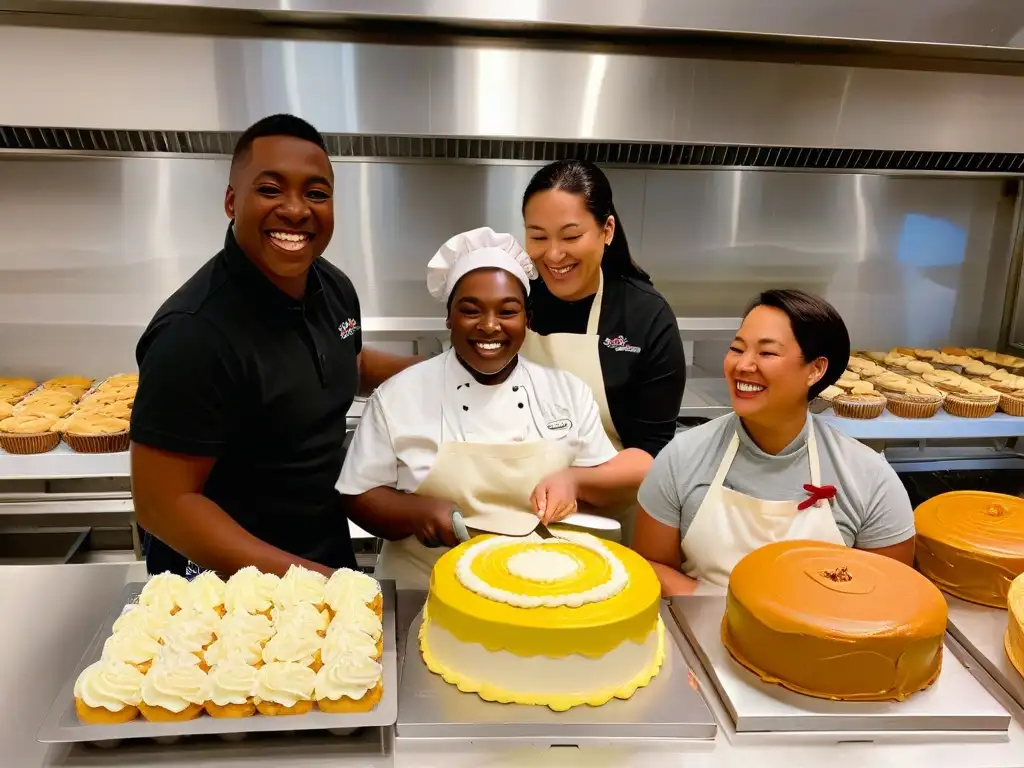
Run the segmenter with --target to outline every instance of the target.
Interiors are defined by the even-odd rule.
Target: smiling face
[[[313,261],[323,253],[330,241],[334,229],[333,192],[333,171],[326,153],[314,143],[290,136],[269,136],[256,139],[248,152],[235,163],[225,199],[225,211],[234,221],[234,233],[239,246],[272,282],[287,291],[298,281],[304,279]]]
[[[827,365],[825,358],[805,362],[802,351],[794,336],[789,318],[782,310],[767,306],[757,306],[747,314],[725,357],[724,372],[729,388],[733,408],[740,417],[767,424],[792,417],[807,410],[809,388],[824,376]]]
[[[535,193],[524,206],[524,221],[526,229],[526,250],[551,293],[563,300],[570,301],[583,298],[596,292],[599,284],[599,274],[606,245],[611,244],[615,227],[614,217],[609,216],[605,222],[598,222],[586,208],[583,197],[560,189],[551,189]]]
[[[486,268],[470,271],[458,281],[453,294],[447,323],[451,333],[451,341],[456,354],[470,370],[497,383],[497,379],[511,371],[509,364],[517,354],[525,338],[527,322],[524,286],[512,274],[503,270]]]

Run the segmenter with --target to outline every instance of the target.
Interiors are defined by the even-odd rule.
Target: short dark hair
[[[533,176],[524,193],[522,207],[524,214],[527,203],[538,192],[558,189],[581,197],[586,208],[600,226],[604,225],[610,216],[614,217],[615,227],[612,241],[605,249],[602,267],[605,274],[636,279],[651,284],[651,277],[632,259],[623,223],[614,206],[610,182],[602,170],[594,164],[583,160],[569,159],[554,162],[542,168]]]
[[[807,363],[822,357],[827,360],[827,369],[821,379],[809,390],[808,399],[812,400],[826,388],[838,380],[846,368],[850,357],[851,345],[848,329],[839,313],[829,302],[818,296],[796,289],[773,289],[762,292],[750,304],[745,315],[760,306],[768,306],[782,311],[789,319],[793,334]]]
[[[248,154],[255,140],[266,137],[277,136],[288,136],[308,141],[318,146],[327,154],[326,144],[322,136],[313,125],[302,119],[290,114],[274,114],[261,119],[245,130],[236,142],[232,157],[231,165],[233,169],[238,161]]]

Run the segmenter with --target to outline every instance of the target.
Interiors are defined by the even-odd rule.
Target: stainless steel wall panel
[[[489,46],[478,43],[449,47],[203,37],[0,26],[0,91],[6,95],[0,125],[86,129],[222,132],[240,131],[265,114],[284,110],[307,117],[324,133],[460,139],[600,141],[924,151],[1024,153],[1024,77],[638,56],[629,54]],[[640,152],[617,161],[643,165]]]
[[[839,306],[858,345],[996,344],[1002,307],[994,298],[1006,284],[1012,211],[999,180],[954,180],[816,173],[643,170],[608,168],[621,218],[636,257],[682,318],[736,318],[752,295],[767,287],[791,285],[822,293]],[[219,248],[227,222],[222,209],[227,160],[144,158],[114,159],[41,158],[28,160],[0,159],[0,320],[0,374],[20,372],[44,377],[70,371],[100,375],[132,366],[135,341],[159,303]],[[336,171],[336,233],[326,256],[349,274],[359,292],[368,327],[384,327],[386,318],[441,318],[443,309],[424,288],[425,264],[439,245],[454,233],[484,224],[522,236],[520,198],[536,164],[490,164],[337,162]]]

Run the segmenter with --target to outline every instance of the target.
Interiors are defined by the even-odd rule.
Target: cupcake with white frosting
[[[163,644],[177,652],[194,654],[199,660],[204,669],[208,669],[203,652],[214,642],[217,629],[221,620],[219,615],[211,609],[196,610],[192,607],[173,615],[162,636]]]
[[[334,633],[348,631],[357,631],[368,635],[374,642],[378,650],[378,655],[382,654],[383,648],[383,628],[381,618],[367,606],[360,603],[355,603],[346,607],[334,617],[327,631],[327,639]]]
[[[311,604],[319,611],[326,607],[324,600],[324,590],[327,579],[322,574],[309,570],[297,565],[292,565],[280,580],[274,593],[273,600],[275,606],[279,609],[287,609],[303,603]]]
[[[258,711],[265,716],[277,716],[299,714],[305,714],[312,711],[316,674],[309,666],[295,663],[279,662],[271,662],[258,669],[254,691],[254,701]]]
[[[187,597],[188,603],[191,607],[201,610],[212,610],[222,617],[226,612],[224,603],[226,590],[226,583],[213,571],[205,571],[190,581]]]
[[[291,607],[279,609],[275,608],[273,614],[274,626],[277,632],[293,628],[311,631],[323,637],[331,621],[329,612],[325,609],[319,610],[311,603],[300,603]]]
[[[102,652],[102,660],[126,663],[136,667],[143,675],[149,671],[153,661],[163,648],[159,640],[143,630],[137,628],[129,631],[124,631],[113,634],[105,641]]]
[[[259,613],[228,613],[223,617],[218,626],[216,632],[218,638],[231,637],[250,643],[255,643],[262,647],[276,632],[274,624],[266,615]]]
[[[356,570],[345,568],[336,570],[327,583],[324,589],[325,601],[333,616],[350,603],[363,603],[381,617],[383,608],[381,586],[377,580]]]
[[[151,722],[182,722],[196,718],[201,714],[209,697],[210,684],[207,674],[198,666],[183,661],[172,655],[159,658],[144,678],[141,689],[141,700],[139,708],[144,718]]]
[[[319,710],[329,713],[361,713],[371,711],[382,698],[382,668],[379,663],[365,656],[351,655],[341,655],[322,668],[316,675],[314,696]]]
[[[107,725],[126,723],[139,716],[139,706],[141,699],[141,688],[144,677],[136,667],[120,661],[101,660],[87,667],[77,678],[74,688],[76,712],[81,721],[88,724]]]
[[[209,698],[205,706],[206,711],[213,717],[222,718],[238,718],[251,716],[257,711],[253,698],[256,686],[257,669],[237,659],[227,659],[214,666],[209,673]]]
[[[171,618],[171,614],[152,608],[139,605],[129,605],[113,624],[112,630],[115,634],[120,632],[143,631],[156,639],[160,638]]]
[[[280,579],[275,575],[262,573],[252,565],[240,570],[230,577],[226,585],[224,602],[227,613],[238,613],[263,614],[269,617],[274,603],[274,598]]]
[[[262,658],[265,664],[281,662],[293,663],[309,667],[315,671],[319,669],[321,661],[320,651],[324,640],[314,630],[296,625],[291,625],[278,629],[277,633],[268,641],[262,652]]]
[[[189,582],[182,577],[169,572],[165,572],[151,577],[142,590],[139,596],[139,604],[169,614],[175,613],[188,604]]]
[[[333,633],[329,633],[325,639],[321,651],[321,660],[324,665],[329,664],[340,656],[364,656],[379,662],[382,656],[382,649],[376,640],[363,632],[356,629],[340,626]]]

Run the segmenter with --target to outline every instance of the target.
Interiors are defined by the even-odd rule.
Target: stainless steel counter
[[[268,738],[229,744],[218,740],[168,747],[150,744],[106,750],[85,747],[51,748],[35,742],[35,734],[61,685],[73,671],[89,641],[125,583],[144,578],[142,564],[112,564],[0,567],[0,615],[5,623],[0,659],[0,694],[5,702],[5,717],[0,720],[0,766],[31,768],[42,766],[158,766],[162,768],[258,768],[262,766],[339,766],[343,768],[461,768],[465,766],[546,766],[600,768],[607,766],[683,766],[690,768],[732,768],[756,763],[762,768],[790,768],[794,765],[827,765],[831,768],[879,766],[927,765],[931,768],[960,768],[983,765],[995,768],[1021,765],[1024,754],[1024,713],[1016,706],[1006,743],[935,742],[924,738],[896,744],[845,743],[791,744],[781,737],[777,744],[733,745],[722,731],[715,742],[670,748],[653,743],[647,750],[603,749],[500,750],[475,745],[446,743],[436,749],[408,748],[387,736],[389,754],[374,756],[375,733],[351,741],[330,736]],[[723,722],[724,710],[686,645],[682,649],[718,721]],[[400,592],[399,630],[418,609],[417,595],[409,595],[404,607]]]

